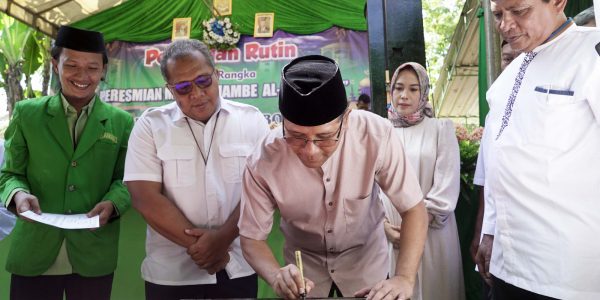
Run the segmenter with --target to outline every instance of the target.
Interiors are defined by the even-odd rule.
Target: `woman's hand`
[[[384,228],[386,236],[389,242],[392,243],[394,248],[398,250],[400,243],[401,223],[400,225],[394,225],[390,223],[387,219],[384,223]]]

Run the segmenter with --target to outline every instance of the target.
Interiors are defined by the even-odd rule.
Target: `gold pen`
[[[299,268],[301,277],[301,284],[304,292],[300,294],[302,300],[306,298],[306,286],[303,271],[303,267],[301,253],[299,250],[296,250],[295,252],[296,266]]]

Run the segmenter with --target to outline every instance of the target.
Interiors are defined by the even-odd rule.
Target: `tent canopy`
[[[59,26],[72,23],[78,21],[96,14],[107,9],[114,7],[126,1],[127,0],[47,0],[43,1],[37,0],[0,0],[0,9],[9,15],[29,25],[50,36],[55,37]]]
[[[478,123],[478,68],[479,46],[479,20],[477,13],[480,3],[478,0],[467,0],[463,9],[453,36],[452,40],[436,85],[434,89],[432,100],[436,115],[441,118],[461,119],[460,123]]]
[[[212,13],[208,6],[212,4],[212,0],[179,0],[173,1],[153,0],[0,0],[0,10],[55,38],[59,25],[71,24],[76,27],[104,32],[107,42],[118,40],[132,42],[155,42],[171,38],[172,20],[176,18],[192,17],[191,37],[202,38],[201,22],[211,17]],[[366,30],[366,22],[363,15],[365,0],[347,0],[341,1],[319,0],[300,0],[292,1],[270,0],[253,1],[243,0],[232,0],[232,21],[239,26],[238,30],[243,34],[252,35],[254,24],[254,13],[259,12],[275,12],[274,28],[297,34],[310,34],[323,31],[333,26],[362,31]]]

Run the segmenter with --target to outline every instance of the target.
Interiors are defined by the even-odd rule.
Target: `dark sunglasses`
[[[212,77],[213,73],[206,75],[200,75],[191,81],[185,81],[177,83],[173,85],[167,84],[167,86],[174,89],[176,93],[183,96],[189,94],[193,89],[193,84],[202,89],[209,87],[212,83]]]

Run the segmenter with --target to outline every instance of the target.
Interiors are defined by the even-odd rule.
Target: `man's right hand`
[[[30,210],[39,215],[42,213],[39,204],[38,198],[35,196],[23,191],[18,191],[13,197],[13,199],[18,216],[24,220],[31,222],[33,222],[29,219],[21,216],[20,213]]]
[[[486,283],[490,286],[492,286],[492,276],[489,270],[490,263],[492,252],[492,248],[494,239],[493,235],[484,234],[478,249],[476,257],[476,263],[480,274]]]
[[[296,265],[290,264],[286,266],[281,268],[280,268],[273,281],[270,283],[272,288],[278,296],[287,299],[299,299],[302,292],[308,294],[314,286],[314,283],[306,277],[304,278],[306,287],[306,291],[304,291],[304,287],[302,285],[302,281],[300,271]]]

